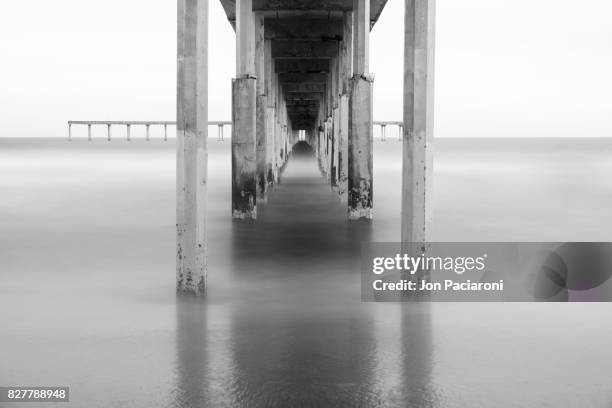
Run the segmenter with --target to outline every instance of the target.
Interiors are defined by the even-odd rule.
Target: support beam
[[[285,96],[288,101],[319,101],[321,97],[322,93],[308,92],[287,92],[286,91]]]
[[[343,19],[343,40],[340,44],[340,56],[341,64],[340,68],[341,82],[342,83],[341,90],[341,94],[348,94],[350,91],[350,79],[353,73],[352,67],[353,65],[353,12],[345,12]]]
[[[434,74],[435,14],[435,0],[406,0],[405,12],[404,95],[403,163],[402,202],[402,242],[423,243],[431,239],[430,235],[433,206],[432,199],[433,156]]]
[[[255,68],[255,50],[254,17],[252,10],[252,0],[236,0],[236,42],[237,76],[232,83],[232,218],[237,219],[256,219],[256,172],[257,94],[258,86]]]
[[[177,293],[201,295],[205,293],[207,244],[206,238],[207,172],[208,89],[207,85],[208,71],[208,0],[178,0],[178,47],[177,80],[177,218]]]
[[[272,41],[272,54],[273,58],[331,58],[337,55],[338,47],[338,41],[312,41],[290,40],[288,41]]]
[[[248,77],[255,77],[255,66],[254,51],[255,46],[254,31],[254,21],[252,4],[252,0],[236,0],[236,69],[237,78]]]
[[[338,167],[338,193],[342,204],[348,205],[347,191],[348,187],[348,146],[349,124],[349,107],[350,89],[352,73],[352,43],[353,39],[352,36],[353,12],[345,12],[343,19],[343,40],[340,44],[340,67],[341,95],[339,101],[339,126]]]
[[[327,82],[328,74],[321,73],[309,74],[303,74],[285,73],[283,74],[278,74],[278,81],[282,84],[290,84],[294,83],[305,84],[326,84]]]
[[[266,39],[285,40],[295,39],[308,40],[327,40],[331,39],[342,40],[341,20],[331,20],[327,18],[319,19],[309,19],[293,17],[280,19],[275,17],[267,18],[265,22],[266,26]]]
[[[371,219],[373,215],[373,113],[372,76],[368,73],[369,23],[369,0],[354,0],[353,21],[353,71],[354,75],[351,81],[351,96],[349,106],[348,180],[348,207],[349,219],[354,220],[362,218]]]
[[[232,84],[232,207],[232,218],[237,219],[256,219],[256,78],[236,78]]]
[[[333,20],[341,18],[344,11],[351,11],[353,8],[353,0],[253,0],[253,11],[264,11],[266,18],[283,20],[293,18],[303,18],[323,20],[326,19]],[[370,0],[371,10],[371,27],[377,21],[388,0]],[[236,0],[221,0],[221,4],[226,14],[228,20],[233,26],[236,19]]]
[[[353,0],[353,75],[359,75],[369,72],[369,42],[370,20],[370,4],[369,0]]]
[[[330,71],[330,59],[326,58],[308,59],[287,59],[277,58],[275,62],[276,73],[326,73]]]
[[[287,93],[299,92],[297,93],[305,92],[316,92],[321,94],[325,92],[325,85],[321,83],[283,83],[283,90]]]
[[[255,57],[255,64],[257,83],[256,116],[256,174],[257,180],[256,185],[257,199],[262,202],[266,202],[267,179],[267,165],[266,161],[267,139],[267,129],[266,125],[267,113],[266,83],[265,60],[264,18],[262,12],[256,12],[254,19]]]

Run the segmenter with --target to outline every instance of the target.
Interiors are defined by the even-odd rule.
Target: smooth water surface
[[[174,290],[175,234],[175,156],[173,142],[24,140],[0,139],[0,385],[70,385],[72,406],[79,407],[462,407],[612,407],[612,304],[372,304],[360,302],[359,257],[360,241],[398,241],[402,147],[398,141],[375,142],[375,222],[348,223],[342,206],[309,159],[293,160],[254,224],[230,221],[230,142],[209,141],[209,294],[205,301],[177,301]],[[612,241],[612,139],[578,139],[436,140],[434,239],[441,241]]]

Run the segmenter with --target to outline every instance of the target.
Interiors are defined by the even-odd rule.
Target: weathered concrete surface
[[[352,76],[353,51],[352,36],[353,12],[345,12],[343,18],[343,40],[340,44],[340,66],[341,94],[350,94],[350,79]]]
[[[252,10],[252,0],[235,0],[236,22],[236,74],[238,78],[245,77],[255,77],[255,58],[254,23],[254,18]]]
[[[284,84],[283,87],[284,91],[288,93],[297,92],[301,93],[304,92],[310,92],[325,93],[325,85],[321,83],[293,83],[291,84]]]
[[[353,8],[353,0],[253,0],[253,11],[264,11],[265,16],[272,19],[277,18],[283,19],[288,18],[305,17],[315,19],[337,19],[341,18],[344,11],[351,11]],[[387,1],[388,0],[370,0],[371,19],[370,24],[372,27],[378,19]],[[221,0],[221,3],[226,13],[228,20],[233,24],[236,19],[236,0]]]
[[[343,204],[348,204],[347,192],[348,184],[348,145],[349,123],[349,96],[345,94],[340,97],[339,106],[339,124],[338,147],[338,192],[340,199]]]
[[[352,32],[353,36],[353,75],[361,75],[369,72],[369,39],[370,23],[370,2],[366,0],[353,0],[353,28]]]
[[[363,77],[354,77],[351,81],[351,96],[349,106],[349,121],[350,125],[349,132],[348,155],[348,207],[349,219],[354,220],[362,218],[372,219],[373,213],[373,152],[372,87],[372,81]]]
[[[178,0],[178,24],[177,99],[177,162],[176,201],[177,255],[176,263],[177,283],[177,293],[185,293],[199,295],[204,294],[206,289],[206,259],[207,251],[206,228],[207,198],[207,170],[208,88],[207,84],[208,72],[208,2],[204,0]]]
[[[267,144],[266,149],[265,170],[267,187],[268,189],[273,186],[277,178],[275,160],[276,158],[274,154],[274,141],[276,128],[275,125],[275,108],[269,106],[266,110],[266,142]]]
[[[313,73],[330,72],[330,59],[326,58],[300,59],[302,58],[277,58],[275,61],[275,68],[277,73]]]
[[[237,78],[232,81],[232,179],[232,217],[236,219],[256,219],[256,106],[256,78]]]
[[[266,19],[266,32],[265,34],[267,39],[279,39],[283,40],[296,39],[323,40],[338,39],[342,39],[342,31],[335,22],[340,20],[331,20],[328,18],[308,19],[301,17],[286,18],[280,19],[275,16]]]
[[[284,84],[292,83],[293,84],[325,84],[328,78],[327,74],[323,73],[282,73],[278,75],[278,79],[279,83]]]
[[[339,172],[338,168],[339,160],[339,140],[340,126],[339,107],[333,108],[332,125],[332,148],[331,183],[332,187],[337,188],[338,184]]]
[[[337,53],[337,49],[338,45],[337,41],[327,41],[323,42],[303,40],[288,40],[284,41],[272,41],[272,54],[273,58],[333,58]]]
[[[267,104],[267,99],[265,95],[258,95],[256,103],[256,149],[257,193],[257,197],[260,202],[266,202],[267,180],[267,160],[268,136],[267,115],[268,111]]]
[[[258,202],[266,202],[267,180],[267,163],[266,159],[267,151],[267,127],[266,123],[267,117],[267,106],[266,71],[265,67],[266,57],[266,46],[270,45],[269,40],[267,44],[264,38],[264,18],[261,12],[255,12],[254,17],[255,55],[255,68],[257,80],[256,119],[256,139],[257,193]]]
[[[402,229],[402,242],[426,242],[431,239],[430,234],[433,208],[432,197],[433,165],[434,77],[435,12],[435,0],[406,0],[405,21],[404,127],[403,134]]]

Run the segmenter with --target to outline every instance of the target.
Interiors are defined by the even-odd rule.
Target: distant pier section
[[[126,126],[126,135],[127,141],[131,141],[131,130],[132,126],[144,126],[146,130],[146,135],[145,140],[150,141],[150,130],[151,126],[163,126],[164,132],[164,141],[168,141],[168,126],[176,126],[176,121],[67,121],[68,131],[68,140],[73,141],[72,126],[75,125],[87,126],[87,137],[90,142],[92,139],[92,126],[107,126],[107,140],[112,141],[112,135],[111,126]],[[223,127],[232,125],[230,121],[212,121],[208,122],[208,126],[218,126],[218,140],[220,141],[224,140],[224,136]]]
[[[144,126],[146,129],[146,141],[150,141],[150,126],[163,126],[164,130],[164,141],[168,141],[168,126],[175,127],[176,121],[100,121],[96,120],[92,121],[85,121],[81,120],[75,121],[67,121],[68,131],[68,142],[73,140],[72,125],[87,126],[88,131],[87,138],[90,142],[92,139],[92,126],[107,126],[107,140],[112,141],[112,135],[111,126],[122,126],[126,127],[126,140],[131,141],[131,126]],[[386,141],[386,126],[392,127],[395,126],[398,128],[398,141],[402,141],[401,137],[403,130],[403,122],[399,121],[374,121],[372,125],[380,127],[380,141]],[[232,121],[209,121],[207,126],[218,126],[218,141],[224,141],[224,126],[231,126]]]

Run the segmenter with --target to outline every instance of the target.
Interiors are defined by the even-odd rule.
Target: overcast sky
[[[591,136],[612,136],[612,1],[603,0],[437,0],[436,103],[436,137]],[[66,136],[66,120],[175,120],[176,35],[176,0],[30,0],[0,2],[0,115],[2,136]],[[402,116],[403,0],[390,0],[371,34],[371,70],[376,74],[374,113],[375,120],[400,120]],[[210,1],[209,119],[230,120],[230,83],[235,71],[235,36],[217,0]]]

